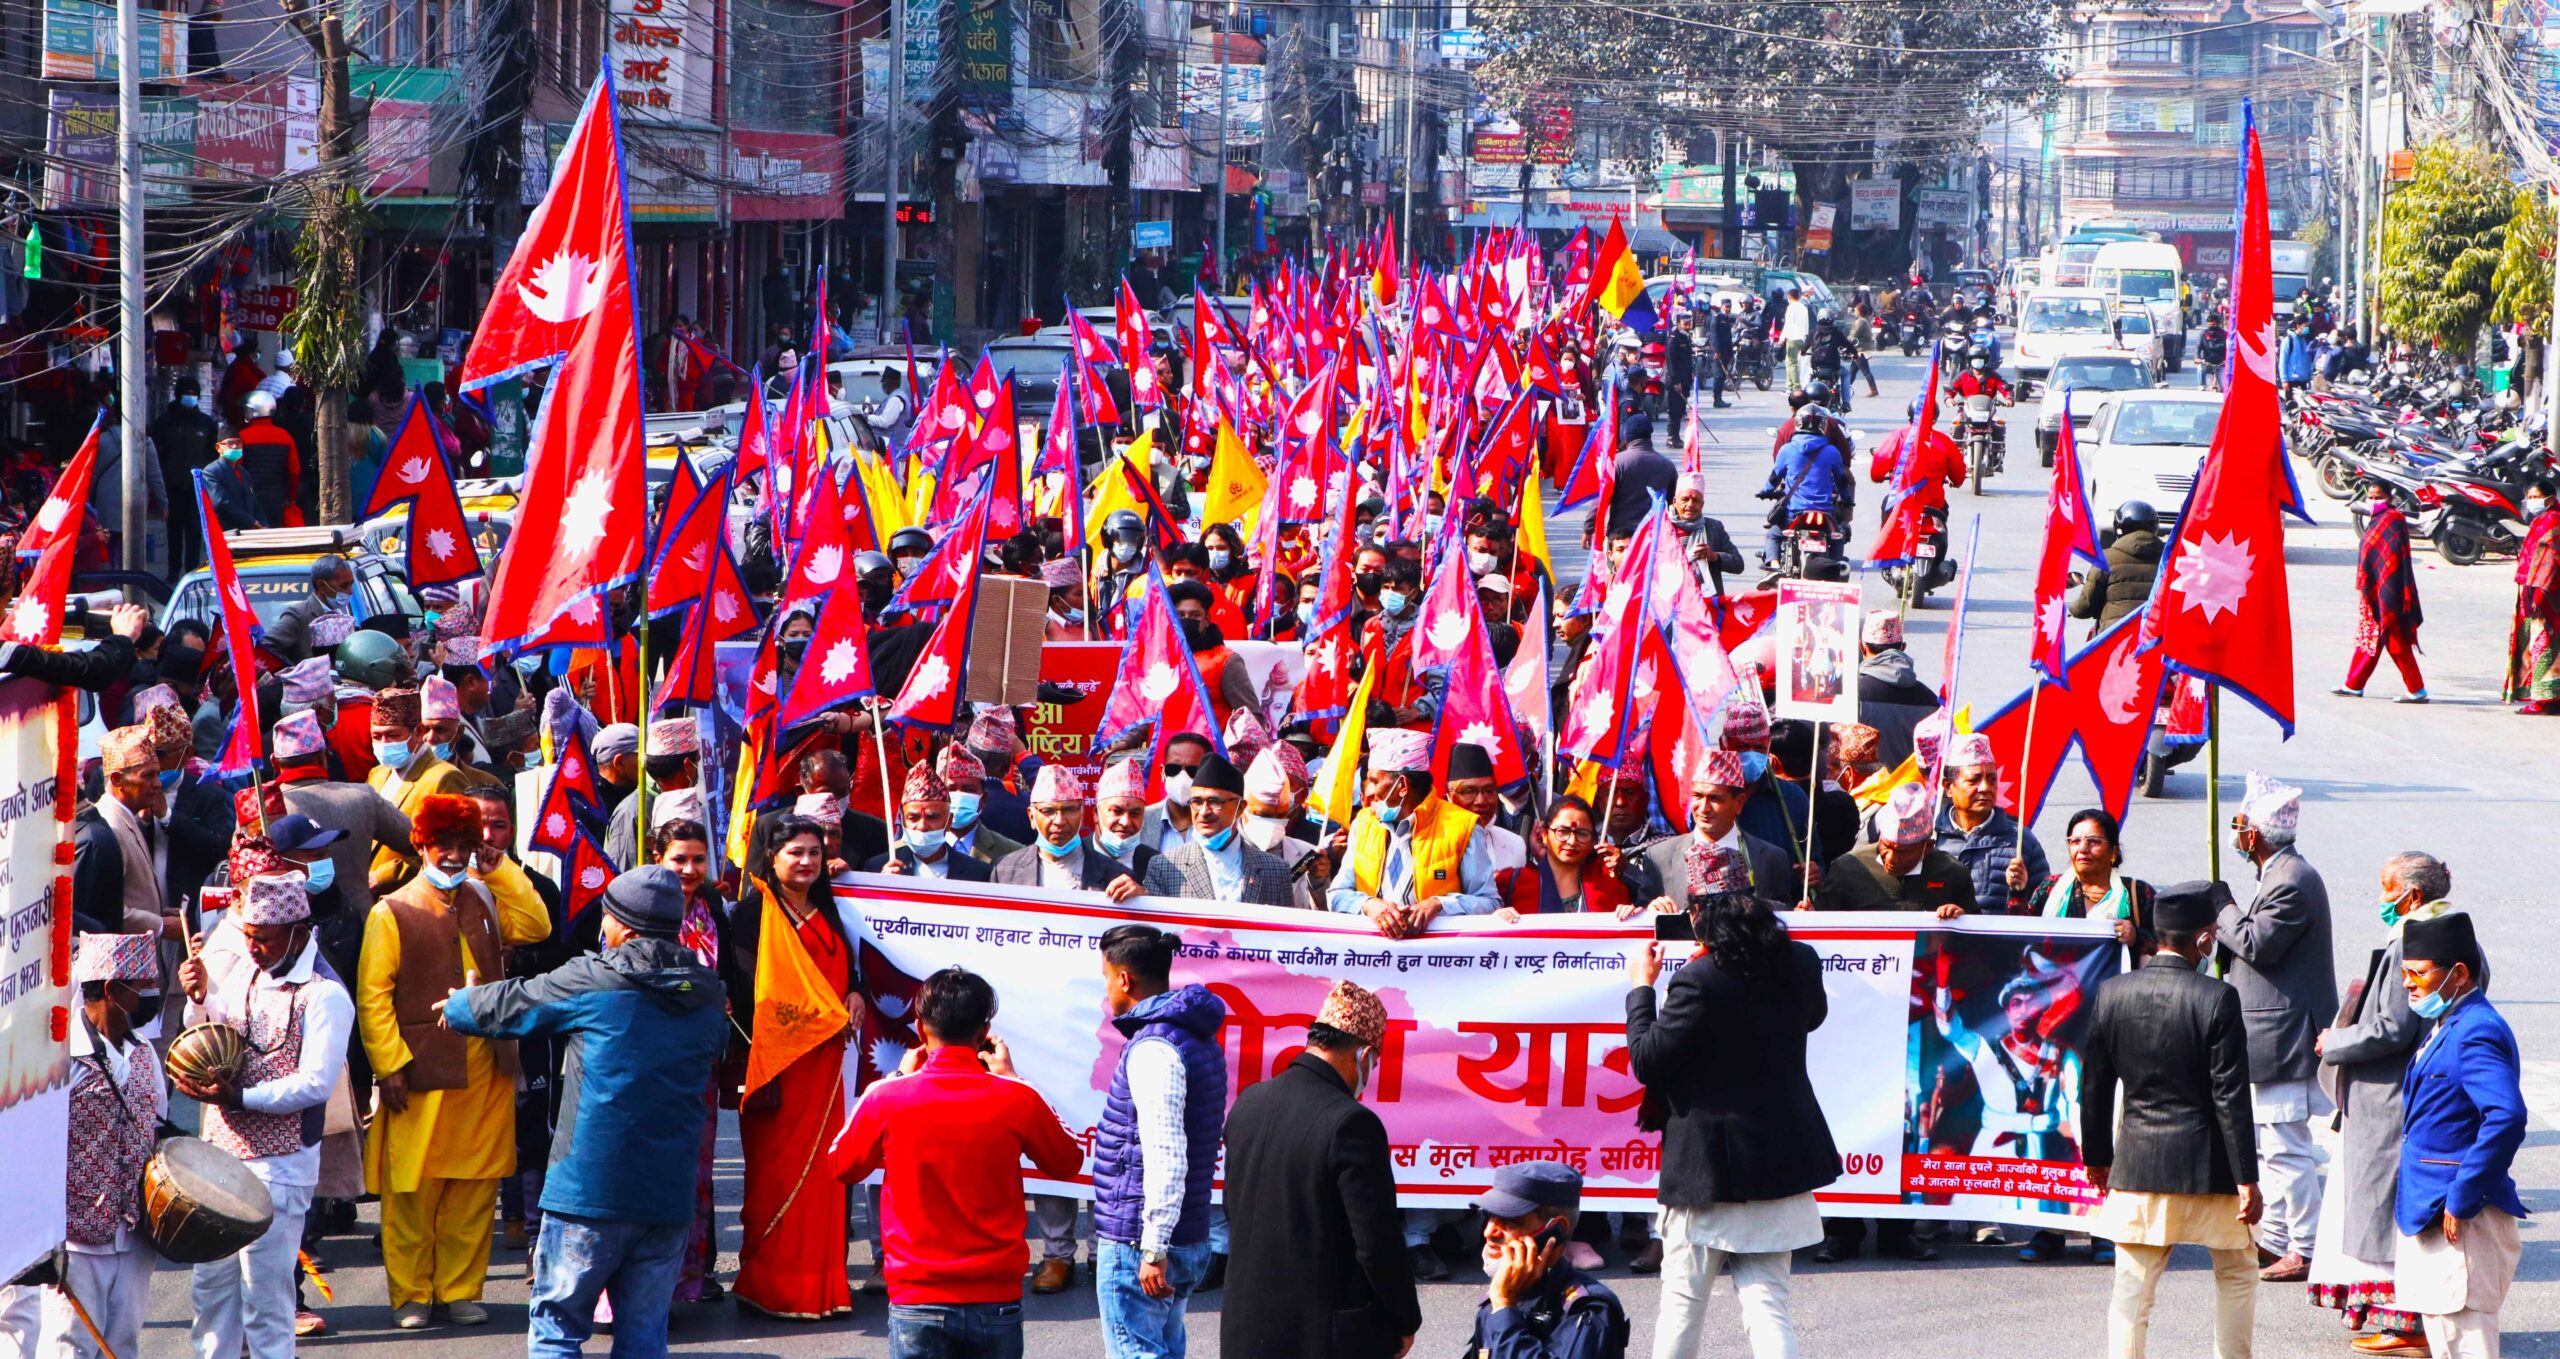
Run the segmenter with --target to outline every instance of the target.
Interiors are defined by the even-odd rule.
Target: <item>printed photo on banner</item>
[[[1857,709],[1856,672],[1860,613],[1859,586],[1853,582],[1785,580],[1778,585],[1782,666],[1776,709],[1777,716],[1826,723],[1855,722]]]

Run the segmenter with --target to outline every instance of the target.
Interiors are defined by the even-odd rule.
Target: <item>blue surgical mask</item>
[[[1079,608],[1062,610],[1057,615],[1061,622],[1070,626],[1082,624],[1086,616],[1085,610]]]
[[[1119,836],[1106,831],[1097,830],[1093,836],[1096,846],[1109,856],[1116,859],[1125,859],[1129,851],[1138,845],[1137,835]]]
[[[980,813],[981,793],[954,791],[948,796],[953,826],[964,830],[977,822]]]
[[[1296,615],[1302,627],[1311,630],[1315,627],[1317,620],[1317,605],[1312,601],[1300,603],[1296,609]]]
[[[234,444],[223,447],[220,452],[221,460],[228,462],[239,462],[245,455],[245,446]]]
[[[2441,983],[2436,991],[2413,999],[2410,1003],[2413,1013],[2424,1019],[2434,1019],[2440,1017],[2450,1007],[2451,999]]]
[[[1381,827],[1393,828],[1402,816],[1402,808],[1394,804],[1371,805],[1369,812]]]
[[[1044,838],[1039,841],[1039,848],[1044,855],[1054,859],[1064,859],[1077,853],[1084,843],[1084,838],[1080,833],[1059,844],[1052,844]]]
[[[1409,595],[1402,591],[1386,589],[1380,592],[1380,602],[1383,612],[1392,615],[1400,615],[1405,611],[1410,601]]]
[[[1210,852],[1223,853],[1235,842],[1237,835],[1237,827],[1232,824],[1214,834],[1199,838],[1202,846]]]
[[[451,891],[459,887],[468,877],[467,869],[448,872],[430,864],[423,867],[422,874],[429,883],[441,890]]]
[[[1233,562],[1232,552],[1225,549],[1212,549],[1207,552],[1208,565],[1212,571],[1226,571]]]
[[[191,395],[182,395],[177,398],[177,404],[189,409],[198,409],[201,405],[200,397]]]
[[[323,858],[305,866],[306,882],[306,892],[316,895],[329,889],[334,883],[334,860]]]
[[[376,762],[396,771],[405,768],[412,758],[413,752],[408,743],[400,743],[377,741],[372,743],[373,754]]]
[[[449,762],[454,758],[455,743],[448,741],[435,743],[432,748],[433,752],[437,759]]]
[[[1770,763],[1770,755],[1764,752],[1746,751],[1739,754],[1740,761],[1747,779],[1756,783],[1767,774]]]
[[[178,769],[161,771],[158,776],[161,783],[165,789],[174,791],[184,775],[184,770],[182,766]]]
[[[910,830],[903,836],[908,848],[928,857],[941,852],[943,846],[951,843],[951,832],[944,830]]]

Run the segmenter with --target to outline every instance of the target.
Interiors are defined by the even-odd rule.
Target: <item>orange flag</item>
[[[754,984],[754,1035],[743,1092],[750,1095],[785,1070],[797,1059],[843,1031],[850,1020],[849,1010],[819,973],[775,893],[768,886],[765,890]]]

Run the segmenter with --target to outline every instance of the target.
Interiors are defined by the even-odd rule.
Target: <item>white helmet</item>
[[[260,390],[251,392],[244,400],[244,412],[251,418],[263,418],[272,416],[276,409],[276,398],[270,393]]]

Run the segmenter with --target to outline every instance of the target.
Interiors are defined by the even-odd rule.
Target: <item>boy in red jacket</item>
[[[915,1005],[923,1044],[900,1064],[899,1073],[866,1091],[829,1153],[830,1171],[849,1184],[885,1167],[883,1243],[893,1359],[942,1354],[1021,1354],[1021,1279],[1025,1268],[1023,1159],[1050,1178],[1065,1180],[1082,1171],[1086,1154],[1042,1095],[1015,1075],[1005,1043],[988,1035],[997,1000],[988,981],[955,966],[932,975],[922,986]]]

